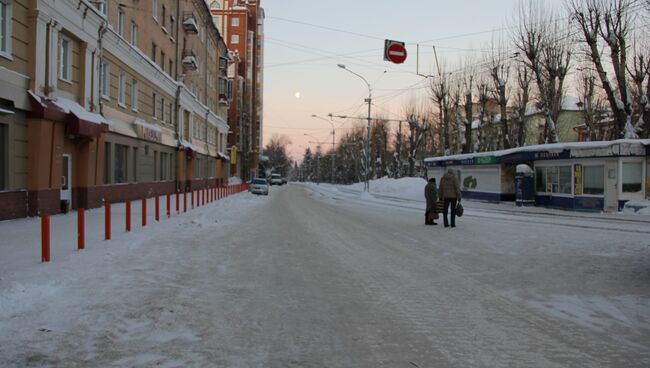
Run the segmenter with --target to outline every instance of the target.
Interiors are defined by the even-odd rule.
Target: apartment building
[[[230,106],[229,115],[229,122],[232,132],[228,140],[232,155],[239,158],[231,164],[231,174],[249,178],[257,176],[257,172],[263,137],[262,133],[263,103],[262,95],[263,89],[263,34],[264,12],[259,0],[215,0],[210,3],[210,9],[215,23],[225,39],[229,49],[233,55],[233,63],[228,73],[236,103]]]
[[[201,0],[155,0],[94,2],[65,0],[36,2],[18,0],[0,3],[0,91],[0,202],[8,204],[0,209],[0,219],[57,212],[70,208],[99,206],[103,203],[219,185],[228,179],[227,117],[230,100],[226,83],[217,82],[226,78],[230,55],[223,39],[214,25],[207,5]]]

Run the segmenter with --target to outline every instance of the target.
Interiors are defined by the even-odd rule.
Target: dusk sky
[[[264,133],[264,145],[275,133],[287,135],[293,141],[289,151],[291,158],[299,160],[308,145],[314,150],[317,144],[308,141],[330,142],[322,148],[330,150],[332,140],[330,123],[311,117],[315,114],[324,117],[329,113],[351,116],[364,117],[368,114],[364,99],[368,97],[368,87],[360,78],[338,67],[337,64],[344,64],[350,70],[363,76],[371,84],[373,101],[372,116],[395,119],[403,118],[403,107],[410,100],[427,97],[427,86],[430,80],[416,74],[417,44],[420,45],[419,70],[421,74],[434,74],[436,67],[433,52],[434,44],[440,62],[452,71],[468,60],[478,65],[491,46],[493,37],[509,37],[517,0],[482,1],[476,0],[432,1],[410,1],[406,2],[367,0],[342,1],[266,0],[261,3],[265,10]],[[383,60],[384,38],[406,42],[408,56],[405,64],[397,65]],[[353,120],[334,119],[337,138],[354,124]],[[561,9],[563,1],[553,0],[548,2]]]

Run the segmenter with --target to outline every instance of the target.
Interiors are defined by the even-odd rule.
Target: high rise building
[[[231,161],[231,175],[237,175],[244,179],[257,176],[257,172],[263,137],[262,133],[263,99],[263,49],[264,41],[263,36],[264,12],[259,0],[215,0],[209,4],[214,22],[222,35],[232,55],[233,60],[228,73],[228,82],[232,89],[233,103],[229,106],[228,121],[231,132],[227,140],[231,150],[231,157],[238,158]]]

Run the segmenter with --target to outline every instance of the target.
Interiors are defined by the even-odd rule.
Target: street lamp
[[[331,123],[330,124],[332,128],[332,158],[331,183],[334,184],[335,159],[336,155],[335,144],[335,130],[333,122],[331,121],[332,117],[331,113],[327,115],[330,117],[330,121],[322,117],[320,117],[312,113],[312,117],[315,118],[326,121],[326,122]]]
[[[367,85],[369,94],[367,99],[364,101],[368,103],[367,128],[366,155],[365,176],[365,180],[364,191],[369,192],[369,176],[370,154],[370,141],[371,119],[371,87],[367,80],[362,76],[346,68],[345,64],[337,64],[338,67],[345,70],[362,79]]]

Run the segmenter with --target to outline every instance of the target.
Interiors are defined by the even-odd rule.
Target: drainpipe
[[[108,23],[105,17],[98,31],[98,47],[97,56],[99,64],[99,68],[100,76],[98,83],[99,91],[98,102],[99,108],[99,112],[103,117],[103,101],[102,97],[103,83],[103,79],[101,76],[103,59],[102,61],[103,47],[103,37],[107,30],[107,25]]]

